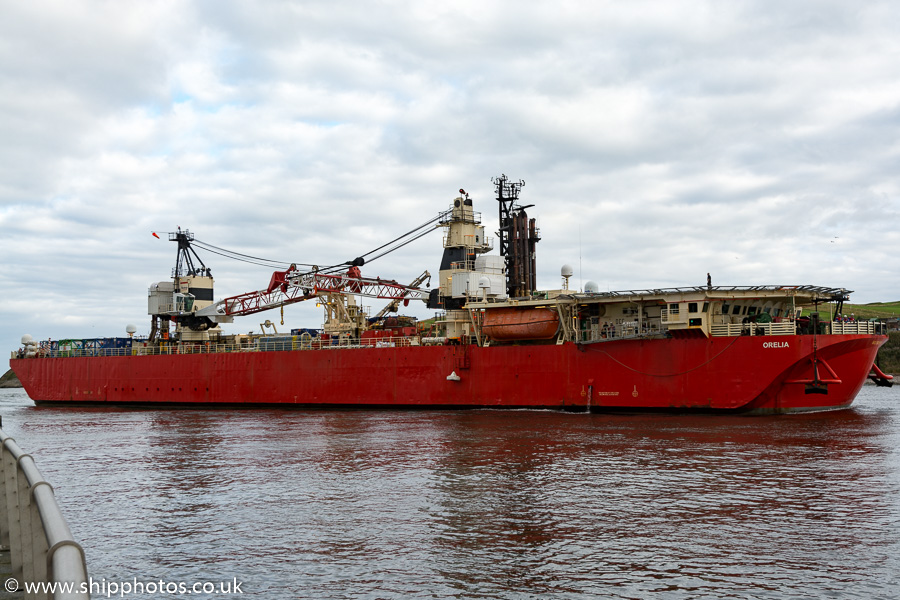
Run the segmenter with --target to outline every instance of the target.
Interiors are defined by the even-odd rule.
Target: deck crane
[[[300,274],[293,265],[288,270],[274,272],[267,288],[226,298],[194,313],[199,317],[206,317],[217,323],[232,322],[234,317],[252,314],[315,298],[325,294],[348,294],[396,301],[408,299],[427,301],[429,292],[418,288],[414,285],[406,286],[392,280],[354,276],[359,273],[358,267],[352,266],[347,274],[327,274],[313,271]]]
[[[148,296],[148,312],[151,316],[154,335],[158,329],[158,321],[162,320],[164,337],[170,321],[177,324],[177,331],[197,332],[185,334],[192,338],[205,339],[205,333],[223,323],[233,322],[235,316],[248,315],[315,298],[326,307],[326,316],[338,329],[358,332],[365,327],[360,325],[363,312],[354,299],[358,296],[390,300],[388,307],[395,306],[401,300],[428,300],[429,291],[416,287],[431,276],[427,271],[407,287],[394,280],[362,277],[359,267],[422,237],[435,229],[445,213],[441,213],[411,231],[349,262],[320,269],[310,264],[311,270],[301,272],[294,263],[286,270],[274,272],[267,288],[237,295],[213,303],[213,282],[211,274],[193,250],[194,235],[186,230],[169,233],[169,240],[178,242],[178,256],[172,282],[160,282],[151,286]],[[233,252],[197,241],[201,246],[217,254],[259,264],[275,262]],[[354,326],[346,326],[348,318],[354,322]],[[348,265],[349,269],[343,273],[338,272]],[[193,257],[200,266],[195,269]]]

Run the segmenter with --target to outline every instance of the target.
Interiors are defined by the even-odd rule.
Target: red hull
[[[489,347],[457,346],[371,348],[148,356],[14,359],[10,363],[31,398],[38,402],[78,402],[132,404],[388,406],[397,407],[520,407],[592,410],[692,410],[779,413],[846,408],[852,403],[870,370],[884,336],[860,335],[817,336],[818,378],[828,381],[827,394],[807,394],[805,382],[814,378],[812,336],[760,336],[614,341],[581,346],[575,344]],[[454,371],[460,380],[447,380]]]

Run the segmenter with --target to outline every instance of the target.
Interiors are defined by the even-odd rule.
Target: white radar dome
[[[587,293],[596,293],[599,291],[599,287],[597,283],[593,281],[587,281],[584,286],[584,291]]]
[[[564,264],[561,268],[561,276],[564,277],[570,277],[574,274],[573,268],[572,266],[568,264]]]
[[[126,326],[126,333],[131,334],[132,334],[136,333],[137,329],[135,325],[133,324],[129,324],[127,325]]]
[[[24,334],[21,339],[21,342],[24,346],[33,342],[33,337],[29,334]]]
[[[478,281],[478,285],[479,289],[487,289],[491,287],[491,283],[490,278],[482,276]]]

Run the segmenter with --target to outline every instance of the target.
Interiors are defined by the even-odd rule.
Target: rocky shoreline
[[[13,371],[10,368],[0,379],[0,388],[21,388],[23,387]]]

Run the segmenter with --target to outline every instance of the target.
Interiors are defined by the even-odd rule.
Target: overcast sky
[[[562,263],[575,267],[574,287],[593,279],[603,290],[704,284],[707,271],[719,285],[810,284],[853,289],[853,302],[900,301],[900,2],[592,1],[317,2],[0,0],[0,343],[12,351],[24,332],[40,339],[123,335],[128,322],[147,334],[146,287],[171,276],[176,244],[150,235],[186,227],[211,245],[276,260],[331,264],[365,252],[445,211],[461,186],[469,192],[493,235],[498,213],[491,178],[503,173],[526,182],[520,199],[538,219],[543,238],[538,247],[539,288],[559,288]],[[437,232],[363,268],[363,274],[409,281],[426,269],[437,275],[442,241]],[[271,272],[211,254],[201,255],[216,277],[216,299],[265,287]],[[320,312],[308,303],[285,309],[285,328],[320,324]],[[248,317],[227,331],[257,330],[265,317],[280,322],[278,312]]]

